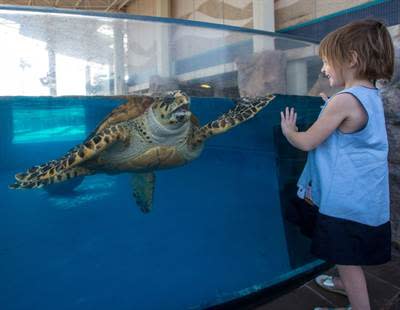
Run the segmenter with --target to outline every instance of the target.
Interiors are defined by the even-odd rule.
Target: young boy
[[[281,112],[281,127],[284,135],[294,147],[309,152],[307,162],[298,183],[298,196],[308,202],[317,214],[313,231],[311,252],[316,256],[337,265],[340,277],[319,276],[316,280],[319,285],[326,289],[348,295],[352,310],[369,310],[370,306],[366,282],[361,265],[372,265],[385,263],[391,259],[391,240],[389,206],[388,166],[387,161],[388,146],[382,102],[374,82],[379,79],[391,79],[394,68],[394,50],[390,36],[386,28],[381,22],[373,20],[364,20],[348,24],[328,34],[321,42],[319,52],[323,62],[322,71],[329,80],[330,86],[344,87],[344,90],[327,100],[317,121],[306,132],[298,132],[296,125],[297,115],[293,108]]]

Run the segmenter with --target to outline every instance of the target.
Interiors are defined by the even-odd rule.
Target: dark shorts
[[[378,265],[388,262],[391,258],[391,231],[390,222],[377,226],[371,226],[352,221],[329,216],[319,213],[318,206],[313,206],[306,202],[302,199],[296,198],[292,202],[287,213],[287,219],[300,227],[301,232],[312,240],[311,247],[311,253],[319,258],[334,264],[345,265]]]

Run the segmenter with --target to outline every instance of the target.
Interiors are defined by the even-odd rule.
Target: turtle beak
[[[180,122],[187,120],[190,117],[191,113],[188,109],[188,104],[186,104],[179,107],[179,108],[174,111],[174,116],[177,121]]]
[[[176,113],[175,116],[178,122],[181,122],[189,118],[189,117],[191,113],[190,111],[184,111],[180,112],[180,111]]]

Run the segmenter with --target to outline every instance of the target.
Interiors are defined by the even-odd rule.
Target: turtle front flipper
[[[195,147],[201,144],[205,140],[211,136],[217,135],[223,133],[240,124],[250,119],[255,116],[258,112],[269,104],[275,97],[274,95],[270,94],[263,97],[243,97],[236,100],[236,105],[221,116],[217,120],[213,121],[194,131],[190,141],[192,146]]]
[[[59,174],[47,178],[37,179],[33,178],[22,181],[18,180],[13,184],[9,185],[9,189],[24,189],[41,188],[48,185],[63,182],[76,177],[81,176],[81,177],[93,174],[93,172],[86,168],[80,167],[74,167],[76,168],[69,169]]]
[[[118,141],[127,141],[129,138],[129,128],[121,123],[117,125],[114,125],[101,131],[83,143],[71,149],[68,153],[58,160],[52,160],[45,164],[38,166],[34,166],[23,173],[15,174],[16,183],[11,185],[9,187],[13,189],[22,188],[37,188],[45,185],[64,181],[73,177],[80,175],[84,175],[91,174],[90,170],[83,167],[77,166],[91,159]]]
[[[140,173],[134,174],[132,181],[133,195],[135,199],[137,204],[140,208],[143,213],[147,213],[151,211],[152,207],[153,200],[153,196],[155,184],[155,176],[154,172],[149,172],[147,173]]]

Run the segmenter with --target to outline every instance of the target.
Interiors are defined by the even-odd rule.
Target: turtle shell
[[[149,96],[134,96],[129,96],[117,97],[128,100],[127,102],[117,107],[110,112],[90,135],[89,137],[93,136],[106,128],[121,122],[126,121],[130,119],[134,119],[141,115],[151,106],[154,101],[154,98]]]

